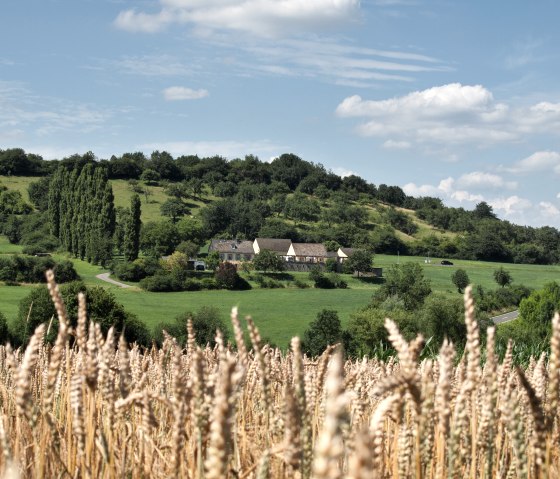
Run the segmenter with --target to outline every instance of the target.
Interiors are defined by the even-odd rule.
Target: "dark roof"
[[[358,249],[354,248],[341,247],[340,250],[343,253],[347,256],[350,256]]]
[[[209,251],[217,251],[220,253],[233,253],[250,254],[254,254],[253,245],[252,241],[229,240],[217,239],[213,239],[209,247]]]
[[[286,255],[292,243],[291,239],[288,239],[262,238],[256,238],[255,240],[259,246],[260,250],[266,249],[281,254]]]
[[[292,245],[296,256],[304,256],[323,257],[327,257],[327,252],[326,248],[323,244],[319,243],[293,243]]]

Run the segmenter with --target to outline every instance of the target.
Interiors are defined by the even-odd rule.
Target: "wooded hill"
[[[272,237],[289,238],[297,242],[323,242],[332,250],[340,245],[363,248],[377,252],[523,263],[550,264],[559,262],[560,231],[550,226],[535,228],[515,225],[497,218],[488,204],[482,201],[472,211],[444,206],[440,198],[407,196],[400,187],[382,184],[376,185],[354,175],[342,178],[320,165],[306,161],[293,154],[284,154],[268,164],[251,155],[229,161],[219,156],[204,158],[190,155],[173,158],[169,153],[156,151],[148,157],[138,152],[99,161],[91,152],[58,160],[45,161],[40,156],[16,149],[0,150],[0,233],[6,234],[12,241],[34,246],[34,250],[50,250],[60,245],[47,216],[49,193],[53,199],[52,177],[60,167],[77,178],[86,167],[89,175],[108,178],[113,189],[116,208],[116,222],[112,239],[104,233],[103,242],[112,241],[116,251],[122,252],[124,231],[129,213],[130,198],[136,193],[140,195],[143,221],[140,248],[147,254],[158,255],[172,253],[181,243],[185,249],[199,247],[213,237],[236,238]]]

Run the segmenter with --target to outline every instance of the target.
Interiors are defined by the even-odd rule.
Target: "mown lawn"
[[[233,306],[238,306],[241,316],[251,315],[263,336],[281,347],[286,347],[293,336],[302,334],[321,309],[332,309],[338,311],[342,324],[346,324],[351,314],[369,302],[373,289],[363,289],[329,290],[285,288],[286,289],[255,289],[248,291],[212,291],[169,293],[152,293],[135,290],[118,289],[113,292],[126,309],[136,314],[152,328],[158,323],[172,321],[177,315],[187,311],[195,311],[203,306],[214,306],[219,309],[223,317],[227,319]]]
[[[0,184],[4,185],[10,190],[14,190],[18,191],[22,194],[23,198],[26,202],[29,202],[29,197],[27,189],[31,182],[38,181],[41,177],[34,177],[12,176],[6,176],[0,175]]]
[[[11,244],[8,240],[6,236],[2,235],[0,235],[0,254],[10,254],[21,253],[22,249],[22,245],[17,245]]]
[[[7,286],[2,285],[0,288],[0,312],[5,315],[9,322],[11,322],[16,318],[18,311],[19,303],[35,286],[31,285]]]
[[[162,216],[160,210],[161,206],[169,197],[165,192],[164,188],[160,186],[145,186],[142,182],[138,182],[140,187],[147,191],[148,195],[141,193],[139,194],[141,201],[141,218],[144,223],[151,221],[159,221],[166,218]],[[130,187],[127,180],[111,180],[115,200],[114,201],[116,207],[130,207],[130,200],[134,193]],[[210,200],[214,197],[210,197],[204,196],[205,201],[196,200],[190,198],[185,201],[192,214],[197,214],[199,209],[204,206],[206,201]]]
[[[425,257],[398,257],[391,255],[375,255],[374,260],[375,266],[387,268],[396,263],[415,262],[422,266],[426,277],[430,279],[433,290],[446,295],[454,295],[458,294],[451,280],[452,274],[460,268],[466,271],[472,284],[494,289],[498,287],[493,276],[494,271],[501,267],[509,271],[513,279],[513,284],[522,284],[535,289],[541,288],[545,284],[552,281],[560,281],[560,265],[525,265],[463,260],[452,259],[453,266],[444,266],[440,265],[441,260],[446,258],[430,258],[431,263],[425,264]]]

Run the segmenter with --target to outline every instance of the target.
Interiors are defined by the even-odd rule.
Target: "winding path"
[[[114,280],[110,278],[110,272],[105,272],[107,273],[103,273],[96,275],[96,278],[102,281],[104,281],[122,288],[130,288],[131,286],[127,284]]]
[[[519,312],[520,311],[516,310],[497,316],[490,318],[493,320],[494,324],[499,324],[511,321],[515,319],[519,316]]]

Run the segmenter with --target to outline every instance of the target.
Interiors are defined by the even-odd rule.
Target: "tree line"
[[[107,179],[128,179],[134,191],[147,194],[149,185],[162,185],[170,198],[161,205],[161,214],[171,220],[167,224],[143,225],[139,249],[152,250],[150,243],[158,244],[156,249],[170,252],[182,241],[203,241],[216,236],[251,239],[257,236],[285,237],[302,242],[317,242],[371,249],[378,253],[402,254],[535,264],[554,264],[560,261],[560,232],[555,228],[547,226],[536,228],[517,225],[498,219],[489,204],[481,202],[472,210],[447,207],[439,198],[429,197],[416,198],[406,195],[401,188],[384,184],[376,185],[354,175],[342,178],[320,164],[308,162],[293,154],[283,154],[268,164],[251,155],[229,161],[219,156],[202,158],[195,155],[183,155],[176,158],[164,151],[154,151],[149,157],[139,151],[99,160],[90,152],[57,160],[45,161],[39,156],[15,148],[0,151],[0,175],[44,175],[30,186],[29,195],[37,210],[45,211],[50,181],[61,166],[70,175],[81,172],[88,165],[101,166]],[[174,227],[190,214],[189,199],[199,200],[208,194],[217,197],[202,209],[200,215],[201,229],[196,238],[180,237],[174,246],[164,240],[177,236]],[[29,213],[29,207],[15,191],[0,191],[0,214],[7,221],[9,216]],[[428,223],[438,230],[454,232],[455,236],[430,235],[412,240],[419,227],[413,217]],[[375,222],[366,206],[377,208]],[[161,238],[153,242],[154,230],[159,231]],[[121,249],[120,239],[114,238],[115,244]],[[410,209],[413,213],[405,213],[400,207]],[[402,233],[412,239],[404,242]]]

